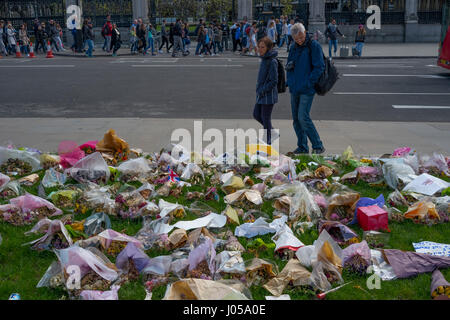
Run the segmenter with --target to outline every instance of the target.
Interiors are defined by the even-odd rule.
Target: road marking
[[[358,68],[356,67],[365,68],[378,68],[382,65],[354,65],[338,64],[334,64],[337,66],[341,67]],[[407,66],[402,65],[399,65],[395,66],[389,66],[389,68],[408,68],[412,68],[415,66],[411,66],[407,65]]]
[[[177,58],[167,59],[169,58],[163,59],[158,59],[144,58],[140,59],[134,58],[136,59],[122,60],[111,61],[109,62],[113,64],[124,63],[144,63],[148,62],[157,63],[161,62],[166,63],[174,63],[178,62],[179,59]]]
[[[75,67],[75,65],[0,65],[0,68],[71,68]]]
[[[343,74],[344,77],[416,77],[420,78],[439,79],[447,79],[447,77],[435,75],[417,75],[407,74],[403,75],[383,74]]]
[[[450,106],[430,106],[412,105],[392,105],[393,108],[398,109],[450,109]]]
[[[436,68],[439,66],[435,65],[426,65],[426,67],[434,67],[432,68],[436,67]]]
[[[132,67],[150,67],[148,68],[155,67],[205,67],[209,68],[222,67],[226,68],[229,67],[243,67],[243,65],[237,65],[239,64],[233,65],[210,65],[202,64],[200,65],[132,65]]]
[[[413,92],[409,93],[405,92],[400,93],[392,92],[333,92],[333,94],[338,95],[437,95],[435,96],[443,95],[450,95],[450,92],[440,93],[421,93]]]

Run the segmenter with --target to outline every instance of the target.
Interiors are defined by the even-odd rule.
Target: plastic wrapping
[[[396,149],[395,149],[392,155],[394,157],[403,157],[407,155],[411,152],[411,148],[409,147],[401,147]]]
[[[54,277],[58,275],[62,275],[61,263],[58,261],[54,261],[48,268],[36,286],[36,288],[47,287],[51,287],[51,282],[50,280]]]
[[[274,277],[278,274],[278,268],[276,264],[272,261],[266,259],[254,258],[250,260],[244,261],[246,267],[247,277],[247,283],[249,287],[255,285],[259,285],[263,282]]]
[[[183,206],[177,203],[172,203],[165,201],[162,199],[160,199],[158,205],[160,209],[160,213],[159,214],[161,218],[163,218],[169,214],[174,217],[180,218],[185,216],[185,211]]]
[[[164,256],[160,256],[153,258],[150,259],[146,266],[142,271],[143,274],[149,274],[159,276],[163,276],[169,273],[171,266],[172,262],[172,258],[169,254]]]
[[[293,181],[295,182],[291,184],[285,184],[273,187],[266,192],[264,198],[269,200],[271,199],[280,197],[284,195],[290,196],[294,196],[297,192],[298,193],[301,187],[302,183],[297,181]]]
[[[315,249],[314,245],[310,245],[299,248],[296,252],[296,255],[301,264],[306,267],[310,267],[312,266],[312,262],[311,259],[313,255]]]
[[[391,207],[404,206],[408,206],[408,203],[405,198],[400,191],[396,190],[395,191],[389,194],[388,197],[387,201],[388,203]]]
[[[328,262],[324,261],[320,261],[314,266],[310,277],[311,281],[310,283],[313,287],[322,291],[329,291],[332,287],[332,283],[337,282],[335,283],[341,284],[344,282],[341,274],[337,268],[332,264]]]
[[[354,217],[354,206],[356,202],[360,199],[360,194],[344,186],[339,184],[335,184],[335,189],[336,189],[332,195],[328,200],[329,205],[327,210],[326,217],[327,220],[331,220],[331,215],[337,211],[339,211],[341,220],[343,218],[349,221]]]
[[[25,233],[26,234],[34,233],[46,229],[46,234],[40,238],[23,245],[32,245],[32,248],[36,250],[46,250],[51,249],[54,245],[52,242],[57,233],[61,233],[64,238],[66,242],[66,247],[72,246],[73,242],[68,232],[63,223],[59,220],[51,220],[46,218],[39,221],[29,232]]]
[[[389,159],[382,167],[384,178],[387,184],[393,189],[400,189],[400,184],[406,184],[410,182],[417,177],[412,167],[406,164],[403,159],[399,158],[400,159]]]
[[[132,175],[141,176],[139,175],[144,175],[150,172],[152,170],[151,169],[146,158],[141,157],[141,158],[134,159],[126,161],[120,164],[117,168],[122,174]]]
[[[226,194],[230,194],[235,192],[241,189],[245,188],[245,185],[241,177],[240,177],[233,175],[230,178],[225,181],[222,187],[222,191]]]
[[[24,192],[23,188],[22,188],[17,180],[13,180],[6,184],[1,188],[0,187],[0,192],[4,194],[9,194],[9,196],[18,196],[23,194]]]
[[[437,174],[435,175],[440,175],[440,173],[442,173],[448,176],[450,176],[450,172],[449,167],[445,158],[442,154],[433,153],[433,156],[423,155],[420,160],[421,164],[421,168],[426,172],[432,172]]]
[[[371,230],[372,231],[364,231],[363,235],[363,239],[367,242],[370,247],[375,248],[386,248],[388,245],[390,237],[389,233],[380,232]]]
[[[108,182],[110,175],[110,171],[108,166],[102,156],[98,151],[92,154],[85,157],[76,163],[74,164],[72,168],[66,169],[66,173],[76,180],[81,183],[92,182],[98,182],[103,181],[104,183]]]
[[[133,242],[129,242],[125,248],[121,253],[117,256],[115,266],[120,270],[126,274],[129,270],[129,259],[132,260],[138,272],[140,272],[147,266],[151,259],[146,255],[144,251],[136,246]]]
[[[27,193],[25,195],[14,198],[10,200],[11,205],[15,206],[20,208],[22,213],[28,213],[42,207],[45,207],[54,212],[50,215],[51,217],[63,214],[61,209],[56,208],[53,204],[46,200],[36,196]]]
[[[88,272],[92,270],[100,276],[105,279],[109,281],[113,281],[118,278],[118,273],[113,269],[107,266],[107,264],[99,257],[93,253],[89,250],[76,246],[72,246],[68,248],[60,250],[55,250],[55,254],[56,254],[61,264],[63,270],[67,273],[66,268],[70,266],[78,266],[80,269],[80,274],[82,278]]]
[[[118,293],[120,286],[116,285],[113,285],[109,291],[88,290],[84,290],[80,293],[80,297],[84,300],[119,300]]]
[[[242,189],[226,196],[224,198],[225,203],[230,204],[238,203],[240,202],[244,204],[244,206],[250,207],[257,206],[261,205],[263,202],[261,195],[258,191],[249,189]]]
[[[77,143],[74,141],[61,141],[58,147],[58,153],[60,157],[60,163],[62,167],[66,169],[71,167],[74,165],[85,156],[85,153],[79,148]]]
[[[91,216],[87,218],[84,224],[84,233],[90,236],[98,234],[107,229],[111,229],[111,222],[109,216],[107,215],[103,212],[99,212],[99,213],[92,214]]]
[[[155,186],[147,182],[140,187],[135,191],[138,192],[146,199],[153,198],[155,195]]]
[[[263,287],[269,291],[272,294],[276,296],[280,296],[287,285],[291,282],[296,286],[304,286],[309,285],[311,273],[301,265],[299,261],[295,259],[291,259],[277,276],[269,280]]]
[[[189,266],[189,263],[188,258],[180,258],[182,259],[177,259],[172,261],[170,268],[170,272],[174,273],[174,274],[180,278],[184,278],[184,276]]]
[[[325,229],[332,237],[338,244],[349,244],[347,243],[358,241],[358,235],[352,230],[348,227],[337,221],[330,221],[320,220],[318,224],[319,234]]]
[[[416,204],[408,209],[408,210],[404,215],[405,218],[419,220],[419,221],[436,220],[440,220],[440,217],[437,211],[436,212],[435,204],[431,202],[429,198],[426,198]]]
[[[195,201],[189,206],[188,210],[198,216],[205,216],[216,210],[207,204],[201,201]]]
[[[18,159],[26,162],[30,164],[32,168],[33,171],[41,170],[40,155],[38,152],[34,152],[22,150],[19,150],[7,148],[0,146],[0,165],[7,161],[9,159]]]
[[[116,241],[131,243],[129,242],[134,243],[136,247],[141,248],[142,248],[142,243],[138,240],[125,234],[123,234],[111,229],[106,229],[97,236],[100,238],[101,242],[103,248],[108,249],[112,242]]]
[[[205,178],[202,170],[197,164],[193,163],[188,163],[181,176],[181,179],[185,180],[189,180],[195,176],[196,175],[201,176],[202,180],[204,181]]]
[[[195,269],[200,262],[205,261],[208,265],[212,277],[215,272],[216,267],[215,266],[215,262],[216,252],[213,243],[210,238],[206,238],[206,241],[195,248],[190,252],[188,257],[189,265],[189,271]]]
[[[287,224],[284,224],[271,239],[274,241],[275,245],[275,251],[277,251],[283,249],[289,249],[295,251],[304,246],[304,245],[294,234]]]
[[[2,188],[10,182],[10,177],[1,173],[0,174],[0,190],[2,190]]]
[[[358,174],[358,177],[367,182],[369,182],[368,183],[377,181],[380,173],[380,171],[377,167],[365,166],[361,166],[363,167],[358,167],[356,170]]]
[[[217,269],[216,273],[222,272],[224,273],[243,274],[246,272],[243,258],[241,256],[241,251],[223,251],[215,256]]]
[[[371,258],[370,249],[366,241],[362,241],[361,243],[356,243],[349,246],[342,251],[342,258],[344,265],[344,266],[356,255],[358,255],[363,258],[365,262],[367,267],[371,264]]]
[[[297,220],[300,218],[306,218],[306,221],[315,222],[322,217],[322,213],[316,202],[315,203],[314,198],[306,187],[302,182],[298,190],[292,198],[289,214],[289,220]]]
[[[275,220],[270,223],[266,222],[264,218],[259,218],[253,223],[245,223],[235,228],[235,236],[240,237],[244,237],[251,238],[259,235],[263,235],[269,233],[275,233],[282,228],[287,220],[286,216]]]
[[[57,171],[52,168],[46,170],[45,174],[42,180],[42,184],[45,188],[49,188],[53,187],[62,186],[66,183],[67,177],[65,174]]]
[[[99,207],[106,211],[107,213],[112,214],[115,210],[116,203],[114,199],[111,199],[111,194],[107,187],[100,187],[96,185],[91,183],[88,189],[84,191],[82,198],[93,208]]]

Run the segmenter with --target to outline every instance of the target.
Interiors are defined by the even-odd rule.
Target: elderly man
[[[288,60],[286,65],[287,75],[287,82],[291,95],[291,104],[294,129],[298,139],[297,148],[293,153],[298,154],[309,153],[308,142],[308,137],[311,142],[313,150],[313,154],[321,154],[325,152],[325,149],[317,131],[310,117],[310,112],[313,100],[316,92],[314,86],[322,74],[325,68],[322,49],[319,43],[306,33],[305,27],[300,23],[296,23],[291,28],[291,35],[294,42],[289,50]]]

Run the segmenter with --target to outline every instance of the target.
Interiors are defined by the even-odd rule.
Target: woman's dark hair
[[[272,50],[274,45],[274,44],[270,38],[268,37],[265,37],[261,38],[258,42],[258,44],[262,42],[264,43],[268,50]]]

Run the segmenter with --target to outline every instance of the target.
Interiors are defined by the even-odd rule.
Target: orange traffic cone
[[[36,57],[34,53],[33,43],[31,41],[30,44],[30,52],[29,56],[30,58],[34,58]]]
[[[48,41],[47,50],[47,54],[46,58],[54,58],[51,47],[50,41]]]
[[[16,46],[16,58],[21,58],[22,56],[21,57],[20,47],[17,43]]]

